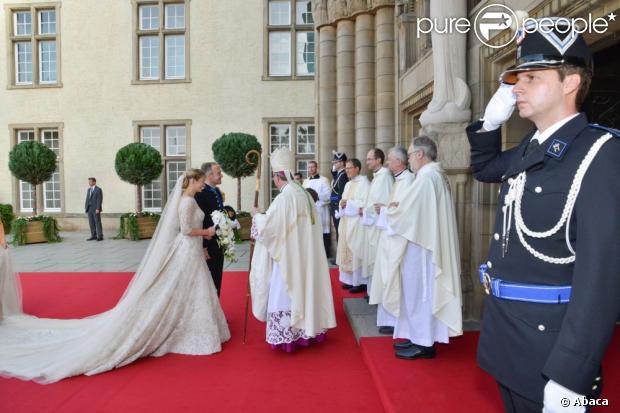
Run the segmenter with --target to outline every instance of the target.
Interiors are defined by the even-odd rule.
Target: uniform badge
[[[564,142],[560,140],[556,139],[554,139],[548,147],[546,153],[557,158],[561,158],[565,150],[568,145]]]

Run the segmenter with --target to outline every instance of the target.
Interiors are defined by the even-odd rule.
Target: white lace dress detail
[[[203,256],[202,238],[188,235],[192,228],[201,228],[204,215],[193,198],[182,197],[178,206],[180,229],[167,249],[167,253],[156,271],[139,270],[118,304],[109,311],[85,319],[69,320],[42,319],[25,315],[8,316],[0,324],[0,374],[47,383],[78,374],[92,375],[125,365],[141,357],[175,353],[195,355],[206,355],[221,351],[221,343],[230,339],[230,333],[218,299],[214,284]],[[142,262],[141,268],[150,268]]]

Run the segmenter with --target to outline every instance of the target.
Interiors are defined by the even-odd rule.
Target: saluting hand
[[[491,131],[497,129],[510,118],[514,110],[516,102],[516,98],[513,92],[514,85],[510,85],[503,83],[501,83],[499,88],[488,103],[483,116],[484,121],[482,126],[485,131]]]

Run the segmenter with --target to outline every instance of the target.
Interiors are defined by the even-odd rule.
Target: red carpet
[[[329,332],[325,343],[290,354],[272,351],[264,341],[264,325],[250,317],[247,344],[241,343],[247,274],[242,273],[225,273],[222,300],[233,337],[219,354],[204,357],[169,355],[159,358],[146,358],[120,369],[91,377],[79,376],[50,385],[43,385],[12,379],[0,379],[0,412],[121,412],[172,412],[183,411],[218,412],[276,412],[280,411],[309,412],[383,412],[382,404],[345,316],[339,289],[335,290],[338,327]],[[112,307],[122,294],[131,276],[127,273],[53,274],[22,274],[25,311],[38,316],[64,318],[92,315]]]
[[[264,341],[264,325],[250,317],[247,345],[241,343],[244,304],[247,275],[243,273],[225,273],[222,302],[233,337],[219,354],[202,357],[168,355],[161,358],[145,358],[123,368],[92,377],[79,376],[50,385],[43,385],[12,379],[0,379],[0,412],[147,412],[199,411],[204,412],[275,412],[289,410],[296,412],[481,412],[500,412],[501,406],[495,382],[475,364],[476,333],[469,333],[447,345],[439,345],[437,359],[408,362],[394,358],[391,338],[364,338],[358,348],[343,311],[342,298],[354,296],[341,289],[334,270],[332,278],[339,327],[329,332],[326,343],[290,354],[272,351]],[[72,318],[96,314],[112,307],[121,295],[131,277],[132,273],[22,273],[25,312],[45,317]],[[605,397],[609,398],[610,407],[592,410],[602,413],[620,412],[620,332],[616,333],[605,362]]]
[[[451,340],[450,345],[437,345],[437,359],[408,361],[396,359],[392,347],[394,341],[390,337],[362,338],[361,347],[365,362],[369,367],[387,413],[422,412],[474,412],[481,413],[502,412],[502,405],[495,381],[476,365],[475,355],[479,332],[470,332]],[[604,391],[601,397],[609,399],[609,406],[593,409],[593,412],[608,413],[620,411],[620,329],[617,330],[604,363]]]

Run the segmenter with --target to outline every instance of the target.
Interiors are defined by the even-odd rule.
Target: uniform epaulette
[[[598,124],[589,124],[590,127],[601,130],[605,131],[613,135],[614,137],[619,138],[620,138],[620,130],[608,127],[603,126]]]

